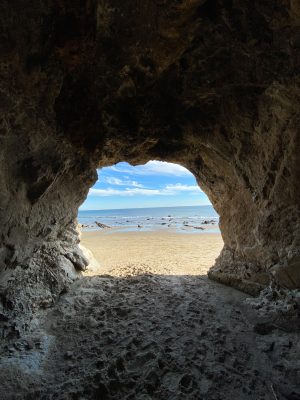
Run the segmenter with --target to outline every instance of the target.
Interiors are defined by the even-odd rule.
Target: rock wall
[[[33,311],[50,305],[86,265],[87,261],[79,248],[75,222],[77,210],[96,178],[96,168],[122,161],[141,163],[154,159],[180,163],[192,171],[220,215],[224,249],[208,276],[251,293],[256,293],[273,278],[280,284],[289,288],[300,288],[300,197],[299,180],[300,173],[299,92],[300,0],[205,0],[130,0],[27,1],[5,0],[0,3],[0,154],[1,171],[0,218],[2,230],[0,240],[0,318],[5,336],[13,331],[6,315],[14,315],[15,330],[26,329]]]

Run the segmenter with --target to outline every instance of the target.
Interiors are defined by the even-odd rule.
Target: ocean
[[[94,230],[101,229],[97,226],[96,222],[106,225],[113,228],[117,228],[118,232],[141,231],[170,230],[177,232],[194,233],[198,233],[209,232],[213,233],[219,232],[218,223],[220,218],[212,206],[185,206],[183,207],[167,207],[124,209],[102,210],[79,210],[78,215],[78,221],[82,226],[83,230]]]

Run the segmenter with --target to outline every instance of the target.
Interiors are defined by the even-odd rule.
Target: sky
[[[132,166],[126,162],[122,162],[110,167],[106,167],[98,170],[98,179],[95,185],[90,189],[86,200],[79,209],[82,210],[92,210],[157,207],[209,205],[211,204],[209,200],[199,187],[193,175],[185,168],[179,165],[160,161],[150,161],[144,165]]]

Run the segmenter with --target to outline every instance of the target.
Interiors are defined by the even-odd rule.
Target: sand
[[[137,274],[146,273],[176,275],[206,275],[207,271],[213,264],[215,260],[218,256],[223,246],[223,242],[220,234],[214,233],[175,233],[167,230],[155,232],[131,232],[121,233],[111,230],[102,230],[104,231],[83,232],[81,242],[87,248],[91,250],[96,259],[100,264],[99,268],[93,268],[87,271],[87,275],[109,274],[113,276],[125,276],[129,274]]]
[[[76,281],[51,309],[45,312],[39,329],[15,341],[1,360],[0,367],[0,399],[82,400],[269,400],[300,399],[299,378],[300,341],[298,332],[287,332],[287,324],[280,327],[277,321],[260,320],[245,301],[246,295],[233,289],[209,280],[205,274],[222,247],[221,236],[211,234],[184,234],[143,232],[119,233],[108,231],[83,233],[83,243],[92,250],[100,265],[81,279]]]

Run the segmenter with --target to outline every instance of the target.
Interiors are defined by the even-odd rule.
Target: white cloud
[[[101,175],[99,181],[100,183],[101,181],[114,185],[122,185],[122,180],[117,178],[111,177],[105,177],[101,179]]]
[[[107,188],[105,189],[95,189],[93,188],[89,190],[89,195],[102,197],[113,196],[124,196],[145,195],[143,196],[152,195],[158,195],[160,194],[159,190],[155,189],[130,188],[126,188],[122,190],[120,189]]]
[[[137,195],[144,196],[151,196],[155,195],[158,196],[175,195],[181,192],[184,192],[192,194],[199,194],[202,190],[196,185],[169,184],[162,188],[156,189],[149,189],[136,187],[134,188],[124,188],[124,190],[111,188],[101,189],[91,188],[88,195],[100,197],[117,196],[133,196]]]
[[[152,160],[154,161],[150,161],[144,165],[132,166],[129,164],[118,164],[109,168],[113,171],[126,174],[135,175],[151,175],[172,176],[179,176],[177,177],[186,176],[190,176],[192,175],[190,171],[180,165],[161,161],[156,161]]]
[[[170,184],[165,186],[164,190],[174,193],[181,192],[191,192],[198,193],[202,192],[198,185],[186,185],[178,183],[176,184]]]
[[[102,181],[112,185],[121,186],[130,186],[134,187],[143,188],[144,186],[136,181],[128,179],[124,180],[118,178],[107,176],[108,177],[103,177],[103,179],[101,179],[101,174],[99,179],[98,182],[102,182]]]

